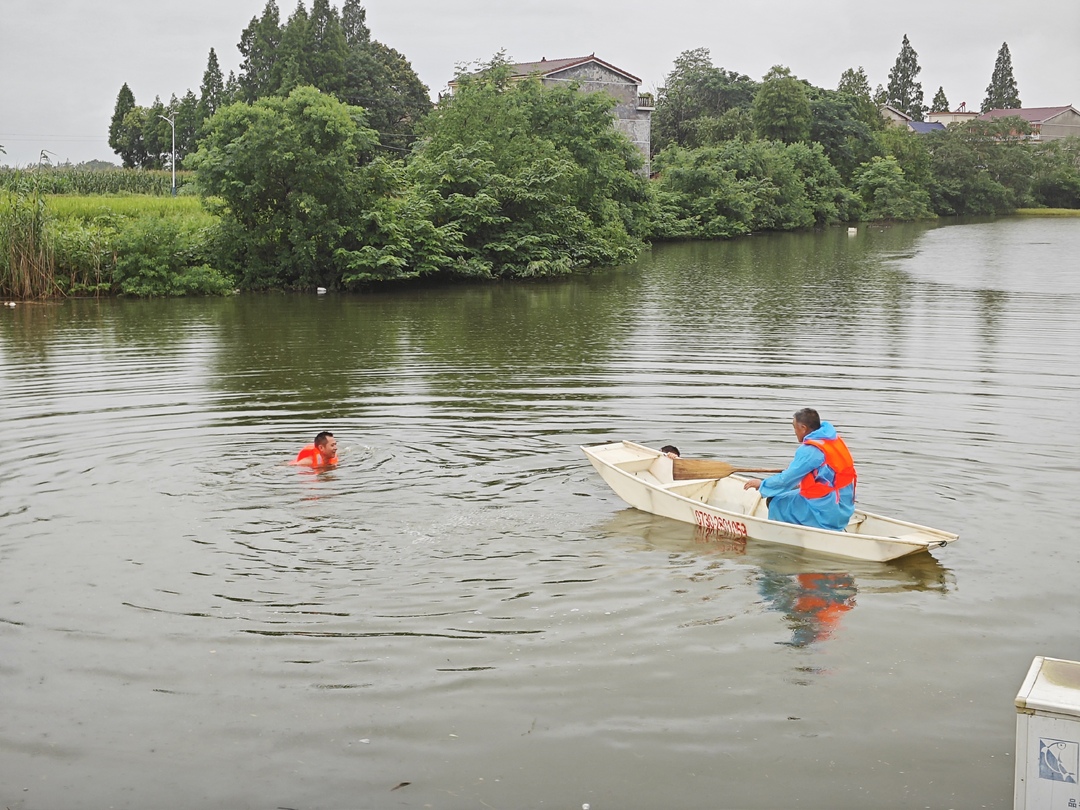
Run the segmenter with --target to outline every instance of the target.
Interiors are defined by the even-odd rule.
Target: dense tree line
[[[612,125],[613,100],[605,94],[581,94],[572,84],[545,88],[538,79],[515,80],[503,54],[457,79],[455,92],[433,106],[405,58],[373,40],[358,0],[346,0],[340,13],[325,0],[315,0],[309,12],[301,2],[284,24],[271,0],[240,36],[240,74],[223,77],[212,50],[199,92],[141,109],[124,85],[109,135],[129,166],[165,166],[170,118],[176,122],[178,153],[218,222],[198,255],[241,288],[344,287],[431,277],[483,278],[549,276],[629,261],[648,240],[731,237],[754,232],[798,229],[864,219],[915,219],[946,215],[1003,213],[1025,205],[1080,206],[1080,150],[1074,141],[1036,146],[1025,139],[1028,125],[1018,118],[963,124],[922,136],[886,124],[878,105],[888,103],[919,119],[925,112],[917,55],[905,35],[887,87],[873,93],[863,67],[845,70],[835,89],[815,87],[778,64],[759,80],[714,65],[706,48],[681,53],[656,102],[651,180],[643,176],[641,154]],[[989,93],[1018,103],[1006,45],[1002,47]],[[933,105],[948,105],[940,86]]]
[[[863,67],[845,70],[835,90],[815,87],[776,65],[760,81],[714,66],[705,48],[682,53],[658,98],[655,120],[655,238],[713,238],[763,230],[782,230],[838,221],[865,219],[917,219],[945,215],[1000,214],[1026,206],[1080,207],[1078,140],[1037,144],[1025,140],[1031,129],[1020,117],[964,123],[922,135],[886,123],[878,107],[886,103],[920,121],[925,113],[916,52],[905,35],[886,90],[880,87],[874,99]],[[988,92],[989,104],[1006,109],[1020,106],[1007,45],[1002,46]],[[938,89],[933,106],[948,108],[943,88]]]

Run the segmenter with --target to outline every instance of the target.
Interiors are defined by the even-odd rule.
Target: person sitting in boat
[[[677,447],[670,445],[665,445],[659,451],[669,458],[674,459],[680,457],[680,453]]]
[[[756,488],[767,499],[769,519],[800,525],[840,531],[845,529],[853,513],[857,475],[849,450],[832,425],[821,420],[816,409],[804,408],[795,413],[792,424],[800,446],[786,469],[763,480],[751,479],[744,484],[745,489]]]
[[[328,431],[322,431],[316,435],[313,443],[306,446],[300,450],[297,457],[289,464],[299,466],[306,466],[314,468],[319,468],[337,465],[337,442],[332,433]]]

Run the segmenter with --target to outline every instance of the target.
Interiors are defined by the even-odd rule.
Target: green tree
[[[923,92],[921,83],[916,80],[921,68],[918,63],[918,56],[905,34],[902,41],[902,46],[894,65],[889,74],[889,83],[886,91],[888,104],[910,116],[913,120],[922,121],[926,110],[923,101]]]
[[[353,48],[364,45],[370,41],[370,30],[366,23],[366,10],[361,4],[360,0],[345,0],[342,6],[341,15],[342,28],[348,47]]]
[[[280,48],[277,54],[277,74],[279,78],[277,85],[270,94],[287,95],[291,90],[303,85],[319,86],[315,74],[312,59],[315,47],[314,39],[310,16],[302,0],[297,0],[297,5],[281,32]]]
[[[859,119],[871,130],[881,129],[885,124],[879,111],[879,105],[874,100],[865,70],[861,66],[856,69],[849,68],[842,73],[837,89],[838,93],[852,99],[855,103]]]
[[[911,220],[929,218],[934,216],[930,206],[930,197],[926,190],[905,177],[904,171],[893,156],[874,158],[859,171],[853,181],[853,186],[864,202],[867,218],[873,220],[891,219],[896,220]]]
[[[1050,207],[1080,209],[1080,136],[1042,143],[1032,155],[1035,165],[1032,184],[1032,195],[1039,205]]]
[[[200,87],[197,111],[200,123],[210,117],[226,101],[225,84],[215,50],[211,47]]]
[[[351,252],[364,247],[353,230],[379,193],[375,176],[364,167],[370,165],[377,136],[363,125],[363,110],[345,105],[309,86],[295,89],[287,98],[269,96],[253,103],[224,106],[207,124],[207,134],[191,161],[203,192],[222,201],[213,205],[222,219],[223,264],[249,288],[282,287],[339,286]]]
[[[435,204],[435,224],[453,226],[462,236],[462,248],[456,255],[458,272],[494,276],[533,276],[562,274],[584,267],[617,264],[637,256],[648,219],[646,180],[637,173],[644,162],[635,146],[613,127],[613,98],[603,93],[582,93],[573,86],[544,87],[535,79],[511,83],[506,59],[499,55],[481,73],[459,77],[454,96],[444,98],[423,124],[424,144],[410,164],[410,174],[420,193]]]
[[[971,121],[951,126],[946,130],[932,133],[923,140],[931,154],[933,182],[931,188],[935,210],[940,214],[956,215],[1008,213],[1031,201],[1032,180],[1035,164],[1026,139],[1031,127],[1017,116],[987,121]]]
[[[188,155],[194,153],[197,147],[197,139],[202,121],[199,109],[199,99],[189,89],[180,100],[173,97],[170,103],[170,111],[174,119],[176,132],[176,151],[177,169],[181,166]]]
[[[930,189],[934,181],[931,153],[927,147],[927,141],[925,137],[900,127],[887,127],[874,135],[882,156],[893,158],[904,172],[905,179],[924,189]]]
[[[362,106],[367,110],[369,125],[378,132],[383,143],[397,149],[405,149],[412,142],[417,126],[431,111],[432,105],[428,88],[421,81],[406,58],[396,50],[368,37],[351,43],[346,63],[346,78],[341,100]]]
[[[750,141],[730,141],[717,146],[688,149],[672,145],[658,155],[652,166],[658,172],[654,239],[728,238],[758,231],[799,229],[851,218],[858,207],[819,144],[786,144],[776,141]]]
[[[942,86],[939,87],[931,103],[931,111],[938,112],[949,111],[950,106]]]
[[[348,44],[340,16],[336,8],[330,5],[329,0],[313,0],[313,7],[309,23],[312,48],[310,58],[312,75],[315,79],[314,84],[322,90],[333,94],[340,99],[346,84],[347,72]]]
[[[760,138],[792,143],[809,140],[812,121],[812,114],[807,85],[793,76],[787,67],[776,65],[766,74],[753,102],[753,118],[756,131]]]
[[[281,69],[278,63],[278,50],[281,44],[282,34],[279,11],[275,0],[268,0],[261,17],[253,17],[242,33],[237,47],[243,57],[237,79],[240,100],[251,102],[277,92],[281,85]]]
[[[714,66],[708,48],[699,48],[683,52],[676,58],[672,71],[666,78],[664,87],[659,90],[652,126],[654,152],[672,143],[690,147],[727,140],[732,137],[752,136],[752,120],[749,113],[758,85],[747,76]]]
[[[1011,56],[1007,43],[1003,43],[998,52],[991,80],[986,90],[987,94],[981,105],[981,111],[986,112],[993,109],[1018,109],[1022,107],[1016,82],[1014,77]]]
[[[140,109],[141,117],[142,142],[145,153],[140,168],[161,169],[166,167],[171,159],[172,143],[172,126],[163,118],[171,116],[172,110],[164,105],[159,96],[150,107]]]
[[[809,140],[821,145],[828,158],[846,181],[858,166],[880,153],[873,130],[864,119],[866,111],[861,105],[860,98],[844,92],[813,88],[809,91],[812,120]],[[879,122],[882,118],[870,102],[875,117]],[[869,97],[865,96],[862,100],[869,102]]]
[[[142,132],[133,132],[131,126],[136,119],[127,117],[136,109],[135,98],[127,83],[124,83],[119,92],[110,123],[108,144],[120,158],[125,168],[133,168],[139,165],[142,155],[138,143]]]

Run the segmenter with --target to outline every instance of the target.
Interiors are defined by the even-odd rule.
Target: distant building
[[[883,104],[879,106],[880,113],[887,123],[893,126],[906,127],[913,120],[911,116],[892,106],[887,104]]]
[[[978,116],[979,120],[991,120],[1009,117],[1020,117],[1032,127],[1031,141],[1050,141],[1072,136],[1080,136],[1080,111],[1070,105],[1058,107],[1021,108],[1015,109],[999,109],[991,110]]]
[[[974,111],[968,111],[966,107],[966,102],[962,102],[955,111],[932,111],[927,114],[927,122],[940,123],[946,126],[953,123],[960,123],[973,120],[979,117],[979,113]]]
[[[880,105],[879,110],[882,116],[890,126],[901,127],[917,134],[925,134],[932,131],[945,129],[945,124],[916,121],[909,115],[890,105]]]
[[[536,75],[544,85],[553,86],[559,83],[576,82],[582,92],[603,91],[614,97],[617,103],[614,111],[616,128],[627,136],[641,151],[645,160],[644,172],[648,174],[650,163],[651,135],[651,115],[655,107],[652,95],[639,93],[641,79],[598,58],[592,54],[588,56],[549,60],[544,58],[539,61],[511,64],[512,80],[520,80]],[[452,93],[455,88],[456,81],[449,84]]]

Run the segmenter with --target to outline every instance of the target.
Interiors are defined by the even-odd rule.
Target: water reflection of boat
[[[951,571],[930,554],[912,555],[884,563],[845,559],[777,545],[748,543],[718,536],[700,529],[627,507],[593,529],[599,535],[621,540],[646,549],[688,554],[698,553],[713,555],[765,571],[788,576],[811,572],[847,574],[859,581],[859,590],[865,593],[893,593],[911,591],[929,591],[948,592],[951,581]]]
[[[604,481],[628,504],[643,511],[701,526],[719,535],[742,540],[752,539],[856,559],[882,562],[944,546],[956,540],[958,535],[857,509],[843,532],[769,520],[767,504],[758,491],[744,489],[745,479],[737,476],[674,481],[671,460],[657,450],[627,441],[620,441],[581,448]]]
[[[593,529],[599,535],[621,540],[645,549],[688,554],[696,553],[713,555],[764,571],[789,576],[812,572],[847,574],[858,580],[860,591],[866,593],[893,593],[911,591],[930,591],[947,592],[952,580],[950,570],[930,554],[912,555],[884,563],[845,559],[772,544],[752,544],[718,536],[700,529],[627,507]]]

